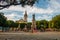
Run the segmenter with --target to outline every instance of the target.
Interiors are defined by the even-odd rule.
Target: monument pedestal
[[[26,32],[27,32],[27,26],[26,24],[23,30]]]
[[[37,28],[33,26],[31,26],[31,29],[32,33],[33,33],[37,32]],[[35,26],[36,26],[36,25],[35,24]]]

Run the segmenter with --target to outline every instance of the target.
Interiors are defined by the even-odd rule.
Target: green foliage
[[[36,21],[37,29],[40,29],[40,21]]]
[[[30,31],[32,23],[30,22],[27,23],[27,27]]]
[[[20,4],[24,7],[26,5],[28,5],[33,6],[35,3],[36,2],[39,0],[20,0]]]
[[[6,16],[5,18],[4,13],[0,13],[0,26],[6,26]]]
[[[46,20],[41,20],[40,23],[40,27],[45,29],[46,28],[48,27],[48,21]]]
[[[14,25],[14,21],[10,20],[7,20],[7,23],[9,27],[13,27]]]
[[[56,15],[56,16],[52,18],[52,23],[54,23],[53,27],[54,25],[54,27],[59,29],[60,27],[60,15]]]
[[[7,26],[10,27],[18,27],[18,23],[15,22],[11,20],[7,20],[6,23]]]
[[[37,29],[39,29],[44,28],[44,29],[48,27],[48,21],[46,20],[39,20],[41,21],[36,21]]]
[[[20,23],[20,28],[23,29],[25,27],[26,23]]]
[[[49,21],[45,20],[36,21],[37,29],[39,29],[39,31],[42,27],[43,29],[50,28],[55,28],[60,29],[60,15],[57,15],[53,17],[52,20]],[[12,28],[16,27],[17,28],[19,24],[19,23],[17,23],[11,20],[7,20],[7,19],[4,15],[4,13],[0,13],[0,26],[5,27],[14,27]],[[32,22],[28,22],[27,24],[25,23],[20,23],[20,28],[22,29],[26,26],[24,25],[27,25],[27,28],[31,29]]]
[[[16,6],[17,5],[21,5],[23,8],[26,4],[27,5],[33,6],[35,3],[36,2],[39,0],[19,0],[19,3],[18,0],[1,0],[0,2],[3,1],[4,1],[8,4],[2,5],[0,5],[1,8],[0,9],[3,9],[11,6],[12,5]]]

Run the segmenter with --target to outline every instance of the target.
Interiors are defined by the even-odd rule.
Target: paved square
[[[9,32],[11,33],[7,32],[5,33],[4,31],[4,33],[0,33],[0,40],[60,40],[60,32],[46,32],[34,33],[26,33],[14,32]]]

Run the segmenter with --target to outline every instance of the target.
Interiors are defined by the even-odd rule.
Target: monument
[[[31,31],[34,32],[36,32],[36,23],[35,18],[35,14],[31,15],[33,16],[32,19]]]

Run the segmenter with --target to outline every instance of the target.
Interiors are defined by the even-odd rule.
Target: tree
[[[37,29],[41,29],[41,28],[45,29],[48,28],[48,21],[46,20],[39,20],[41,21],[36,21]]]
[[[23,8],[26,4],[27,5],[33,6],[35,3],[36,1],[38,4],[39,0],[0,0],[0,4],[1,2],[0,6],[0,10],[11,6],[12,5],[16,6],[17,5],[21,5]],[[47,0],[45,0],[43,0],[45,1]],[[49,1],[51,0],[48,0]],[[2,6],[2,4],[3,4],[3,5]]]
[[[0,3],[1,3],[0,6],[0,9],[6,8],[12,5],[21,5],[23,8],[26,4],[27,5],[33,6],[34,5],[36,1],[39,1],[37,0],[18,0],[20,1],[16,0],[0,0]],[[4,4],[3,6],[2,3],[3,4]],[[6,3],[4,3],[4,2],[5,2]]]
[[[20,28],[23,29],[25,27],[26,23],[20,23]]]
[[[3,32],[6,26],[6,21],[7,19],[4,15],[4,13],[0,13],[0,25],[2,28],[2,30]]]
[[[5,25],[6,23],[7,18],[4,16],[4,13],[0,13],[0,26],[7,26]]]
[[[54,23],[53,27],[59,29],[60,27],[60,15],[57,15],[53,17],[52,20],[53,25]]]
[[[31,28],[32,23],[30,22],[28,22],[27,25],[28,30],[32,29]]]
[[[40,21],[36,21],[37,28],[39,31],[40,27]]]
[[[40,23],[40,28],[44,28],[44,29],[48,28],[48,21],[46,20],[41,20]]]
[[[7,23],[6,21],[7,26],[11,27],[15,28],[13,27],[18,27],[18,23],[15,22],[11,20],[7,20]]]
[[[11,20],[7,20],[6,22],[7,28],[12,28],[13,31],[15,27],[16,29],[18,27],[18,23],[15,22]]]

